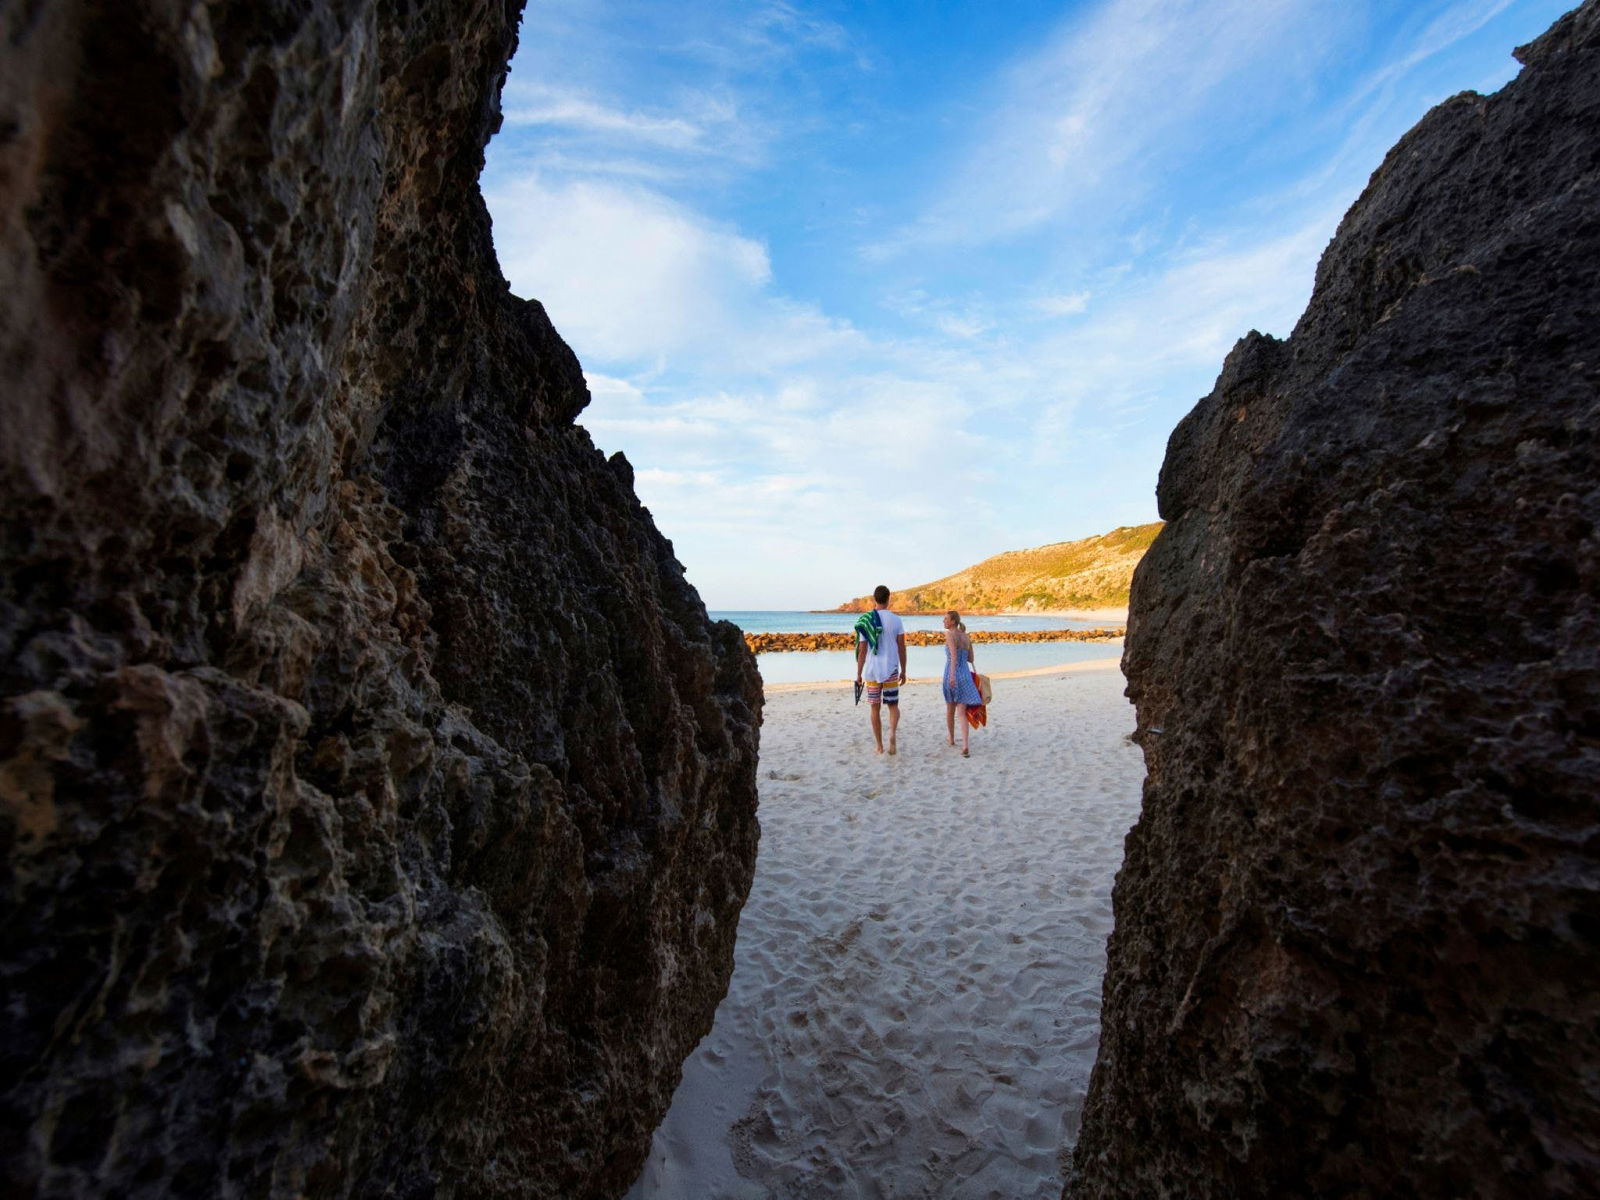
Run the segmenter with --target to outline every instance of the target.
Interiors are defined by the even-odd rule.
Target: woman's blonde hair
[[[961,626],[959,611],[952,609],[947,611],[947,616],[954,625]]]

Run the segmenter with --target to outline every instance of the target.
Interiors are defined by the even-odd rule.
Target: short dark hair
[[[873,592],[873,598],[876,604],[887,604],[890,598],[891,593],[886,585],[878,585]]]

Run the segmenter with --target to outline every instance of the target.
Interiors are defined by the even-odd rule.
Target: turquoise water
[[[1120,656],[1123,642],[1118,641],[979,644],[973,648],[979,671],[996,674]],[[758,654],[757,664],[765,683],[848,681],[855,677],[854,656],[849,650]],[[711,611],[711,618],[729,620],[746,632],[850,632],[858,614],[785,611]],[[969,631],[1093,628],[1107,624],[1066,618],[1019,616],[989,617],[975,616],[964,619]],[[944,671],[944,648],[910,646],[906,666],[912,679],[935,677]],[[903,617],[907,631],[942,629],[940,616]]]

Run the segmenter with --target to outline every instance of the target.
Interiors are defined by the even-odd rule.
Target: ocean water
[[[1100,642],[1062,642],[975,644],[973,657],[980,672],[997,673],[1034,669],[1121,655],[1123,642],[1119,640]],[[837,681],[844,685],[855,677],[854,654],[849,651],[758,653],[756,663],[766,684]],[[851,632],[858,614],[790,611],[710,611],[710,618],[729,620],[745,632]],[[969,631],[993,630],[1090,629],[1108,624],[1067,618],[1022,615],[1014,616],[975,616],[964,618]],[[909,646],[906,667],[912,679],[936,677],[944,670],[944,648]],[[941,615],[903,617],[907,631],[942,630]]]

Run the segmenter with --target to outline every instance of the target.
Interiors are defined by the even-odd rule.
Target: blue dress
[[[972,670],[968,660],[969,639],[964,635],[958,635],[953,646],[946,642],[946,664],[940,681],[945,702],[973,706],[982,705],[982,700],[972,677]],[[954,657],[956,683],[953,689],[949,682],[952,659]]]

